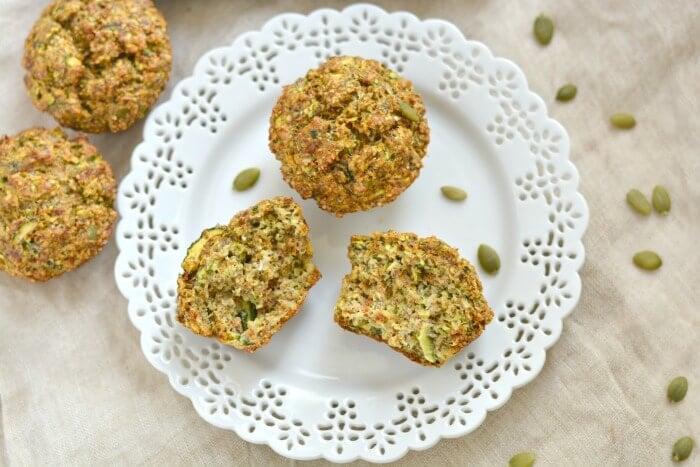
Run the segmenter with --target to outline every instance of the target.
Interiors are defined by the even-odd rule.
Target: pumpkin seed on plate
[[[633,261],[635,265],[642,269],[649,270],[653,270],[657,269],[662,265],[662,261],[660,257],[655,252],[651,251],[641,251],[636,253],[633,257]]]
[[[533,32],[538,42],[542,45],[548,45],[551,41],[554,31],[554,25],[552,20],[547,16],[541,13],[536,19],[533,26]]]
[[[636,126],[636,121],[634,116],[628,113],[616,113],[611,116],[610,119],[611,124],[616,127],[622,129],[630,129]]]
[[[558,89],[556,96],[556,100],[562,102],[566,102],[571,100],[575,98],[577,94],[577,87],[569,82]]]
[[[442,186],[441,189],[442,194],[447,198],[453,201],[464,201],[467,197],[467,193],[463,190],[459,188],[452,186]]]
[[[649,202],[643,193],[636,189],[632,189],[627,192],[626,197],[627,201],[632,208],[639,213],[645,216],[650,215],[651,211],[651,206]]]
[[[670,197],[666,188],[662,185],[657,185],[653,188],[652,199],[652,203],[656,211],[661,214],[666,214],[670,211],[671,207],[671,202]]]
[[[233,189],[236,191],[244,191],[250,189],[254,185],[255,185],[260,175],[260,170],[257,168],[249,168],[240,172],[235,178],[233,184]]]
[[[535,454],[531,452],[522,452],[515,455],[510,459],[508,463],[508,467],[533,467],[535,460]]]
[[[497,252],[493,248],[488,245],[484,244],[480,244],[477,253],[479,262],[481,266],[487,273],[491,274],[495,274],[500,268],[500,258]]]
[[[405,102],[403,101],[399,101],[399,107],[402,115],[407,119],[414,122],[420,122],[420,117],[415,109]]]
[[[670,383],[667,389],[667,396],[670,402],[680,402],[685,396],[687,392],[688,388],[688,382],[686,378],[682,376],[676,376]]]
[[[690,437],[686,436],[677,440],[673,447],[672,452],[672,459],[677,462],[686,460],[690,455],[692,451],[693,447],[693,441]]]

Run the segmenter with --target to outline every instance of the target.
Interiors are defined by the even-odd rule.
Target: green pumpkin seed
[[[487,273],[491,274],[495,274],[500,268],[500,258],[497,252],[491,247],[485,244],[481,244],[478,248],[478,259],[481,266]]]
[[[404,101],[399,101],[399,106],[402,116],[411,121],[416,122],[420,122],[420,117],[416,110]]]
[[[662,261],[660,257],[655,252],[651,251],[641,251],[636,253],[633,257],[633,261],[635,265],[642,269],[649,270],[653,270],[657,269],[662,265]]]
[[[688,382],[686,378],[682,376],[678,376],[671,381],[667,389],[667,396],[670,402],[680,402],[685,396],[687,392],[688,388]]]
[[[467,197],[467,193],[463,190],[459,188],[452,186],[445,186],[441,187],[442,194],[448,199],[455,201],[464,201]]]
[[[677,462],[686,460],[690,455],[692,451],[693,447],[693,441],[690,437],[686,436],[676,441],[673,447],[672,452],[672,459]]]
[[[638,189],[632,189],[627,192],[626,198],[628,203],[634,210],[643,215],[646,216],[650,215],[651,211],[651,206],[649,202],[645,196]]]
[[[533,32],[538,42],[542,45],[548,45],[551,41],[554,31],[554,25],[551,19],[547,16],[541,13],[536,19],[533,26]]]
[[[96,241],[98,238],[99,234],[97,228],[94,226],[89,226],[87,230],[87,236],[90,241]]]
[[[577,87],[569,82],[558,89],[556,96],[556,100],[562,102],[566,102],[571,100],[575,98],[577,94]]]
[[[622,129],[630,129],[636,126],[636,121],[634,116],[628,113],[616,113],[611,116],[610,119],[611,124],[616,127]]]
[[[31,221],[23,224],[24,225],[20,226],[13,240],[14,242],[18,243],[23,241],[26,237],[32,233],[38,225],[38,222]]]
[[[244,191],[250,189],[254,185],[255,185],[260,175],[260,170],[257,168],[249,168],[240,172],[235,178],[233,184],[233,189],[236,191]]]
[[[661,214],[666,214],[670,211],[671,207],[671,202],[670,197],[666,188],[662,185],[657,185],[653,188],[652,199],[652,203],[656,211]]]
[[[531,452],[522,452],[515,455],[510,459],[508,463],[508,467],[530,467],[534,465],[535,459],[535,454]]]

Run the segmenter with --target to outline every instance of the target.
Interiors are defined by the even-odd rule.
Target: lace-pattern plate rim
[[[421,20],[407,12],[389,13],[373,5],[357,4],[340,11],[322,8],[307,15],[283,14],[270,19],[261,30],[240,35],[231,46],[214,49],[199,59],[192,76],[177,84],[170,99],[153,111],[146,122],[143,141],[133,152],[131,170],[119,186],[118,206],[121,217],[116,234],[119,252],[115,267],[116,284],[128,301],[129,317],[141,333],[141,347],[149,362],[166,375],[174,389],[191,400],[197,412],[212,425],[232,430],[249,442],[266,443],[279,454],[296,459],[394,461],[410,450],[428,449],[442,437],[463,436],[479,426],[488,412],[503,406],[514,389],[534,379],[544,364],[546,349],[559,339],[563,319],[576,305],[582,288],[578,271],[584,260],[582,237],[588,221],[588,208],[578,189],[578,173],[569,159],[569,139],[563,127],[548,117],[544,101],[529,90],[523,73],[510,61],[494,57],[483,44],[465,39],[457,27],[443,20]],[[365,348],[361,337],[344,334],[324,320],[313,320],[314,312],[325,313],[332,302],[311,293],[302,312],[264,349],[248,356],[191,333],[174,321],[176,280],[185,249],[204,226],[226,221],[230,214],[255,202],[245,197],[236,208],[199,205],[230,191],[231,167],[220,152],[240,154],[240,166],[271,164],[265,186],[269,196],[287,190],[266,147],[267,116],[284,83],[290,82],[332,55],[359,55],[377,59],[412,80],[425,99],[433,137],[425,167],[412,187],[390,206],[331,224],[309,201],[303,204],[313,233],[325,229],[347,236],[366,224],[422,232],[404,207],[430,213],[435,234],[464,251],[487,235],[501,253],[503,266],[497,277],[483,277],[485,291],[496,316],[482,337],[439,370],[419,368],[382,347]],[[472,175],[469,198],[463,209],[488,220],[480,227],[460,230],[453,206],[444,207],[426,195],[444,173],[459,172]],[[332,339],[323,356],[311,363],[288,360],[306,345],[299,329]],[[345,244],[336,248],[325,237],[313,238],[317,256],[345,257]],[[345,273],[333,262],[318,264],[330,284]],[[367,365],[358,372],[346,355],[348,346],[355,346]],[[311,386],[301,373],[312,371],[337,378],[343,385],[318,379]],[[469,155],[452,154],[457,146]]]

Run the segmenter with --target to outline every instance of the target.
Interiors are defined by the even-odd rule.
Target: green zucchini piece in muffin
[[[414,233],[375,232],[369,236],[352,236],[348,251],[353,270],[343,278],[341,293],[334,310],[335,321],[346,330],[367,336],[384,343],[421,365],[439,367],[480,335],[494,316],[482,293],[482,285],[472,264],[459,256],[458,251],[435,237],[419,238]]]
[[[215,338],[228,345],[251,353],[267,343],[270,339],[302,306],[309,290],[320,278],[321,274],[312,262],[313,249],[308,236],[309,230],[300,206],[290,198],[277,197],[261,202],[235,215],[227,225],[206,229],[189,248],[182,264],[183,270],[178,279],[177,319],[197,334]]]

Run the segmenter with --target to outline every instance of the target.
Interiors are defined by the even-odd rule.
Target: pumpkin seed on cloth
[[[500,258],[496,250],[488,245],[484,244],[480,244],[477,251],[478,260],[481,266],[487,273],[491,274],[495,274],[500,268]]]
[[[670,197],[666,188],[662,185],[657,185],[653,188],[652,199],[652,203],[656,211],[661,214],[666,214],[670,211],[671,207],[671,202]]]
[[[577,87],[570,83],[569,83],[560,87],[556,95],[556,100],[562,102],[566,102],[571,100],[575,98],[577,94]]]
[[[235,178],[233,184],[233,189],[236,191],[244,191],[249,189],[256,184],[260,176],[260,170],[257,168],[249,168],[240,172]]]
[[[679,439],[674,445],[672,451],[672,459],[677,462],[686,460],[690,455],[692,451],[693,447],[693,441],[690,437],[686,436]]]
[[[554,31],[554,25],[552,20],[547,16],[541,13],[535,20],[533,27],[533,33],[537,40],[541,45],[548,45],[551,41]]]
[[[658,254],[654,253],[656,252],[646,250],[638,252],[633,256],[633,261],[635,265],[642,269],[649,270],[656,270],[662,265],[662,261]]]
[[[647,216],[651,214],[651,206],[649,202],[643,193],[636,189],[632,189],[627,192],[626,198],[629,205],[637,212],[642,215]]]
[[[633,129],[636,125],[636,120],[634,116],[628,113],[616,113],[611,116],[610,119],[611,124],[616,127],[622,129]]]
[[[688,388],[688,383],[687,378],[682,376],[678,376],[672,380],[668,386],[667,391],[667,396],[670,402],[680,402],[685,396],[687,392]]]
[[[452,186],[442,186],[441,189],[442,194],[448,199],[454,201],[464,201],[467,197],[467,193],[463,190],[459,188]]]
[[[510,459],[508,463],[508,467],[533,467],[535,460],[535,454],[531,452],[522,452],[515,455]]]

